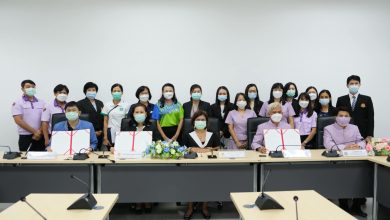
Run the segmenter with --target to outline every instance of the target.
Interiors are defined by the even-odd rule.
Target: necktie
[[[356,103],[356,96],[352,96],[352,110],[354,111]]]

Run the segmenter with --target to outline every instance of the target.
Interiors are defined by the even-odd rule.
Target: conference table
[[[374,198],[373,214],[375,220],[378,213],[378,204],[390,209],[390,193],[387,189],[390,184],[390,163],[386,161],[386,157],[367,156],[363,157],[347,157],[329,158],[321,156],[322,150],[311,150],[311,158],[273,158],[261,156],[258,152],[246,151],[246,157],[233,159],[225,158],[209,159],[205,153],[195,159],[162,160],[146,158],[138,159],[116,160],[114,155],[110,155],[108,159],[99,159],[98,155],[103,153],[90,154],[90,158],[84,161],[73,161],[61,156],[54,160],[24,160],[20,159],[8,160],[0,159],[0,174],[2,178],[0,182],[0,202],[15,202],[21,197],[31,193],[71,193],[86,192],[85,188],[73,180],[69,176],[73,174],[84,180],[88,180],[90,184],[90,191],[97,193],[119,193],[120,197],[118,202],[175,202],[198,201],[230,201],[230,192],[256,192],[262,190],[265,174],[271,170],[265,187],[265,191],[315,190],[323,196],[330,199],[369,197]]]

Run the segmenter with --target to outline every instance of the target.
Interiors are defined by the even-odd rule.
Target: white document
[[[274,151],[278,148],[278,150],[297,150],[301,149],[301,141],[299,131],[298,129],[265,129],[264,132],[264,141],[266,149],[270,151]]]
[[[84,148],[86,149],[90,148],[90,130],[88,129],[82,129],[84,130],[64,131],[53,131],[52,134],[51,143],[51,147],[52,151],[58,154],[67,155],[72,155],[76,153],[79,153],[80,150]]]
[[[246,156],[246,151],[244,150],[221,150],[223,151],[219,151],[219,157],[222,158],[245,158]]]
[[[150,131],[130,131],[126,132],[117,132],[115,140],[115,154],[118,159],[133,159],[140,158],[142,157],[144,152],[148,146],[152,144],[152,134],[154,134]]]
[[[284,150],[283,152],[283,156],[286,158],[310,158],[311,156],[311,151],[309,150]]]
[[[342,155],[346,157],[355,157],[368,156],[368,154],[366,150],[362,149],[363,150],[342,150]]]
[[[56,159],[57,154],[54,152],[48,152],[44,151],[32,152],[31,151],[27,153],[27,159],[30,160],[51,160]]]

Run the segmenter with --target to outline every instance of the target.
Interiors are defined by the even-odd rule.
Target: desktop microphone
[[[283,152],[281,151],[279,151],[277,150],[281,147],[302,147],[302,145],[280,145],[274,150],[276,151],[271,151],[269,152],[269,156],[273,158],[283,158],[284,156],[283,157]]]
[[[265,185],[268,179],[269,173],[270,175],[271,170],[268,170],[268,171],[263,184],[262,186],[261,195],[256,199],[255,203],[258,207],[260,210],[277,209],[284,209],[278,202],[268,195],[264,193],[264,191]]]
[[[19,200],[25,203],[30,207],[32,208],[30,209],[32,209],[41,217],[43,218],[41,219],[47,220],[47,218],[45,217],[36,209],[26,200],[26,197],[23,197]]]
[[[88,184],[74,175],[69,176],[73,179],[77,180],[77,181],[87,187],[87,191],[88,192],[78,199],[72,204],[67,208],[68,210],[73,209],[88,209],[90,210],[94,208],[97,203],[96,199],[94,197],[90,192],[90,188]]]
[[[21,152],[12,152],[10,147],[8,146],[0,146],[0,147],[4,148],[8,148],[8,152],[4,152],[3,159],[5,159],[9,160],[14,159],[21,156]]]
[[[298,220],[298,205],[297,207],[298,196],[294,196],[293,199],[295,201],[296,213],[296,220]]]
[[[73,157],[73,160],[85,160],[89,158],[88,154],[86,153],[85,152],[89,150],[86,148],[81,148],[78,153],[75,153]],[[81,153],[82,149],[83,151],[84,149],[84,153]]]
[[[96,155],[98,155],[98,159],[106,159],[110,161],[112,163],[116,163],[116,161],[109,158],[109,155],[105,155],[104,152],[105,152],[103,149],[103,155],[100,155],[94,151],[92,151],[90,152]]]
[[[335,143],[337,142],[333,139],[332,135],[331,137],[332,139],[335,144],[332,146],[330,150],[325,150],[322,154],[322,156],[329,157],[339,157],[342,155],[338,152],[341,151],[338,145],[345,144],[352,142],[362,141],[365,139],[363,138],[358,139],[351,141],[349,141],[341,143]],[[334,150],[334,147],[337,147],[337,150]]]

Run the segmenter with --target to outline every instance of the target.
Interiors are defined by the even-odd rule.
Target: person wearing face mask
[[[309,86],[306,90],[305,92],[309,95],[310,99],[310,104],[312,107],[312,109],[314,109],[318,108],[318,90],[313,86]]]
[[[228,126],[231,137],[227,144],[227,149],[247,149],[247,120],[250,118],[257,117],[256,113],[252,110],[250,110],[248,103],[249,102],[246,97],[244,93],[237,93],[234,103],[235,107],[236,105],[235,110],[230,111],[225,121]]]
[[[371,141],[371,139],[374,135],[374,108],[373,103],[371,97],[365,95],[359,94],[359,89],[361,85],[361,80],[359,76],[355,75],[350,75],[347,80],[347,86],[349,90],[349,94],[344,96],[339,97],[336,104],[336,107],[340,107],[342,106],[347,107],[352,114],[352,119],[354,124],[357,125],[361,134],[367,141]]]
[[[228,89],[224,86],[220,86],[217,90],[216,92],[215,103],[211,105],[211,113],[210,117],[217,118],[218,118],[219,122],[219,124],[221,143],[224,146],[222,147],[226,146],[228,138],[230,138],[230,134],[228,129],[228,125],[225,122],[228,115],[230,111],[234,110],[234,106],[230,101],[230,94]]]
[[[150,101],[152,97],[149,87],[145,86],[140,86],[136,91],[135,96],[137,97],[138,101],[137,103],[131,105],[130,109],[128,113],[128,118],[131,118],[131,113],[136,105],[140,103],[145,105],[149,114],[151,115],[153,111],[154,107],[154,104],[150,103]]]
[[[104,106],[102,101],[96,99],[97,94],[98,90],[98,86],[94,83],[92,82],[88,82],[84,85],[83,90],[84,95],[85,93],[85,98],[77,102],[78,105],[82,114],[88,114],[89,121],[93,124],[98,141],[97,148],[97,149],[101,150],[101,148],[103,140],[103,135],[104,117],[101,113]]]
[[[332,104],[332,98],[331,94],[329,90],[321,90],[319,94],[319,98],[318,102],[317,107],[315,110],[317,113],[318,117],[327,117],[334,116],[336,115],[334,106]]]
[[[365,149],[366,144],[357,126],[350,124],[351,119],[351,115],[348,107],[342,106],[337,108],[336,113],[337,114],[335,123],[325,127],[324,130],[324,145],[328,150],[340,148],[338,149],[342,150]],[[339,203],[340,207],[351,214],[356,215],[363,217],[367,217],[367,214],[362,211],[361,208],[364,198],[354,198],[351,208],[348,205],[348,199],[339,199]]]
[[[79,107],[77,103],[73,101],[69,102],[65,105],[65,113],[67,120],[56,123],[53,128],[53,131],[72,131],[88,129],[90,130],[90,146],[88,150],[88,151],[92,151],[96,150],[97,143],[98,143],[93,125],[89,122],[88,121],[80,120],[79,117],[81,113]],[[49,146],[45,149],[48,151],[52,151],[52,150],[49,142]]]
[[[181,139],[180,134],[183,124],[184,115],[184,111],[182,105],[178,101],[175,94],[175,88],[171,83],[167,83],[162,86],[162,93],[161,97],[158,102],[155,106],[152,115],[152,119],[157,120],[157,128],[162,139],[169,142],[177,141],[181,144]]]
[[[202,93],[202,89],[200,85],[196,84],[195,84],[191,86],[190,91],[191,96],[190,101],[183,104],[184,114],[184,118],[191,118],[194,114],[196,112],[199,110],[207,111],[205,112],[208,114],[210,114],[210,103],[206,102],[201,100]]]
[[[111,86],[112,101],[105,103],[105,104],[102,110],[102,114],[104,115],[104,127],[103,131],[104,131],[103,145],[104,145],[110,148],[115,145],[115,141],[116,131],[120,131],[122,118],[125,118],[129,110],[130,105],[122,100],[123,86],[117,83]]]
[[[267,129],[290,129],[290,125],[286,122],[282,120],[282,107],[281,103],[277,102],[276,102],[269,104],[267,108],[267,115],[271,116],[268,122],[258,125],[255,136],[254,135],[253,141],[250,147],[254,150],[259,151],[262,153],[266,153],[266,149],[264,143],[264,130]]]
[[[247,98],[249,101],[249,103],[248,103],[251,110],[252,110],[256,113],[257,117],[263,104],[259,97],[258,90],[257,86],[254,84],[248,84],[245,90],[245,94]]]
[[[50,138],[51,130],[52,126],[51,121],[53,113],[54,114],[60,113],[64,113],[65,112],[64,108],[66,104],[66,101],[68,97],[69,91],[68,87],[65,85],[59,84],[53,90],[55,98],[51,103],[46,104],[44,111],[43,111],[41,119],[42,123],[42,130],[45,142],[45,146],[48,146]]]
[[[310,104],[310,96],[306,93],[301,93],[298,98],[300,107],[299,115],[295,116],[294,119],[295,128],[298,129],[300,134],[301,138],[302,147],[305,147],[307,149],[311,149],[316,148],[316,145],[314,137],[315,137],[317,130],[317,113],[313,110],[311,105]]]
[[[283,100],[286,100],[286,102],[291,103],[296,115],[300,114],[299,113],[300,108],[298,100],[296,99],[298,96],[298,90],[296,84],[292,82],[287,82],[289,83],[285,84],[283,91]]]
[[[216,150],[218,150],[220,145],[219,135],[212,132],[207,131],[208,114],[204,111],[200,110],[193,114],[191,120],[191,124],[194,128],[194,131],[191,132],[184,135],[184,139],[183,142],[185,146],[189,147],[190,151],[198,153],[204,153]],[[187,210],[184,216],[184,219],[191,219],[194,209],[193,202],[188,202]],[[201,212],[205,219],[210,219],[211,216],[209,212],[207,202],[203,202]]]
[[[294,128],[294,123],[293,116],[296,114],[291,104],[292,103],[290,103],[283,99],[283,84],[279,83],[275,83],[271,88],[269,101],[264,103],[260,111],[259,115],[262,117],[270,117],[267,113],[268,105],[274,102],[278,102],[282,104],[282,112],[283,118],[282,116],[282,121],[289,123],[291,128]]]
[[[36,92],[36,84],[31,80],[24,80],[21,84],[21,88],[23,95],[12,104],[12,115],[18,129],[19,137],[18,143],[20,151],[26,151],[31,144],[30,151],[43,151],[45,147],[42,129],[42,125],[41,120],[45,105],[45,102],[35,96]]]

